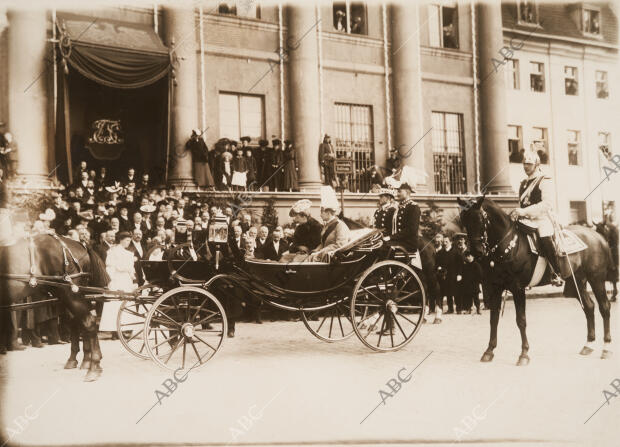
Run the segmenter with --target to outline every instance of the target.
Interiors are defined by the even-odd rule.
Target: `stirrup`
[[[551,283],[553,286],[560,287],[564,285],[564,281],[558,274],[554,274],[551,279]]]

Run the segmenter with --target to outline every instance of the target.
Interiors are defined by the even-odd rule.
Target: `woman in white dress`
[[[131,292],[136,288],[135,280],[134,257],[133,253],[127,249],[131,241],[131,235],[127,232],[119,232],[116,236],[117,245],[115,245],[109,249],[106,259],[106,270],[110,278],[109,289],[118,291]],[[117,315],[122,303],[122,300],[115,300],[104,303],[99,329],[101,331],[117,331],[116,327]]]

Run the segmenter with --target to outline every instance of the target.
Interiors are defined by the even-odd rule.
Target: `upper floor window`
[[[507,83],[510,89],[516,90],[520,90],[520,78],[519,65],[519,61],[515,59],[508,59],[507,62],[506,72],[507,78]]]
[[[532,130],[533,134],[532,144],[534,148],[537,152],[542,163],[547,164],[549,159],[548,152],[548,143],[547,128],[534,127]]]
[[[238,0],[234,1],[219,2],[218,7],[218,13],[220,14],[251,18],[260,18],[260,8],[258,4],[257,0]]]
[[[598,132],[598,146],[600,151],[602,155],[605,159],[610,160],[612,156],[610,145],[610,132]]]
[[[568,130],[567,133],[568,155],[568,159],[569,165],[575,166],[579,166],[581,164],[580,143],[580,132],[573,130]]]
[[[219,93],[219,108],[220,136],[239,141],[242,136],[250,136],[254,142],[258,142],[259,139],[264,138],[264,108],[263,104],[264,98],[260,96],[247,95],[232,93]]]
[[[361,2],[343,1],[345,2],[333,2],[333,26],[335,31],[353,34],[368,34],[367,25],[367,15],[365,3]]]
[[[444,4],[438,5],[432,4],[428,6],[429,42],[429,46],[457,49],[459,48],[458,33],[458,11],[456,2],[451,4]]]
[[[564,66],[565,84],[565,95],[578,95],[578,88],[577,71],[577,67]]]
[[[600,35],[600,11],[596,9],[584,8],[582,15],[583,22],[582,26],[583,32],[586,34]]]
[[[606,71],[595,71],[596,85],[596,92],[597,98],[604,99],[608,98],[609,94],[608,85],[608,77]]]
[[[523,24],[533,24],[535,25],[539,23],[538,16],[538,7],[535,1],[527,0],[521,0],[517,2],[518,12],[518,21]]]
[[[530,90],[536,92],[545,92],[544,63],[530,62]]]
[[[508,127],[508,138],[509,160],[512,163],[521,163],[523,159],[524,152],[522,140],[522,126],[510,125]]]

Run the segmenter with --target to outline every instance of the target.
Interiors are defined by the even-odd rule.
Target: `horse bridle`
[[[502,262],[511,252],[516,245],[518,238],[518,234],[515,230],[515,225],[513,224],[506,235],[492,247],[489,250],[488,235],[488,226],[491,224],[487,213],[481,206],[481,211],[483,227],[483,232],[481,237],[472,238],[473,241],[482,241],[482,245],[485,258],[489,259],[490,268],[494,266],[495,262]],[[493,258],[499,247],[506,237],[513,232],[514,235],[503,251],[497,258]]]

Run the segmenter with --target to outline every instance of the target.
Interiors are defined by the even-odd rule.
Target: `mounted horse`
[[[516,365],[525,365],[529,363],[529,346],[526,334],[525,287],[548,284],[551,274],[544,258],[540,259],[529,239],[528,234],[497,205],[493,201],[483,196],[469,201],[457,199],[461,208],[460,219],[467,231],[472,254],[480,260],[484,273],[484,284],[491,306],[490,322],[491,328],[489,344],[481,359],[484,362],[492,361],[494,355],[493,351],[497,345],[497,329],[503,292],[507,290],[512,293],[515,305],[517,325],[521,333],[522,350]],[[564,289],[564,296],[579,298],[587,320],[587,342],[580,353],[585,356],[593,352],[591,345],[595,340],[594,303],[587,293],[586,286],[588,282],[596,298],[604,325],[604,347],[601,358],[611,357],[610,307],[605,288],[605,281],[613,267],[610,249],[603,237],[594,230],[579,226],[568,226],[569,234],[565,230],[559,235],[563,239],[570,234],[585,244],[583,250],[560,257],[566,268],[562,268],[562,276],[567,279],[573,271],[575,280],[571,278],[567,280]]]
[[[71,325],[71,354],[65,366],[66,369],[77,368],[76,356],[79,351],[80,333],[83,329],[84,350],[85,354],[82,364],[82,369],[89,368],[85,381],[97,380],[101,372],[100,361],[102,357],[97,335],[98,329],[95,316],[91,314],[91,303],[84,298],[85,286],[104,288],[107,284],[108,280],[103,263],[96,253],[73,240],[53,234],[42,234],[32,237],[20,239],[12,245],[0,246],[0,317],[3,342],[9,341],[16,335],[11,332],[18,329],[11,324],[10,311],[27,308],[32,305],[25,305],[26,298],[31,297],[34,305],[43,300],[49,300],[50,295],[59,300],[61,305],[65,306],[73,317]]]

